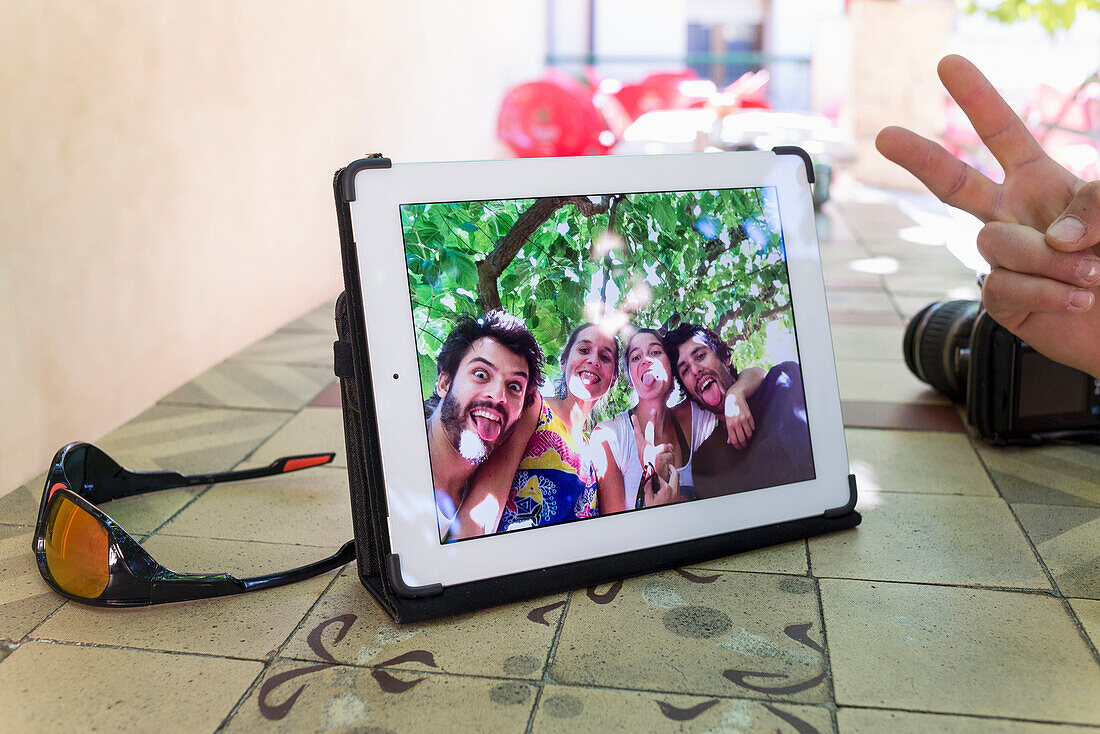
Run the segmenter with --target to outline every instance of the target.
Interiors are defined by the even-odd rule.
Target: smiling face
[[[443,398],[438,408],[440,421],[452,445],[470,463],[479,464],[504,442],[513,430],[522,410],[528,382],[528,367],[525,358],[511,351],[492,338],[484,337],[473,342],[453,375],[442,374],[437,381],[437,393]]]
[[[562,370],[568,392],[580,400],[597,400],[607,392],[617,377],[617,347],[613,338],[597,325],[588,325],[576,333],[572,346],[562,361]]]
[[[640,331],[629,340],[626,346],[627,369],[632,385],[642,400],[660,397],[667,397],[671,390],[672,384],[671,364],[659,338],[648,331]]]
[[[679,346],[676,367],[679,376],[687,392],[695,401],[717,413],[722,411],[725,394],[734,381],[733,374],[729,367],[720,360],[714,350],[709,346],[701,333],[696,333],[694,337]]]

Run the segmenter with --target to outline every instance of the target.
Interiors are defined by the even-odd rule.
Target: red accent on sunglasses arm
[[[298,470],[329,463],[334,458],[334,454],[320,454],[322,455],[307,456],[288,459],[284,465],[282,470],[284,473]]]
[[[61,482],[57,482],[50,487],[47,499],[48,499],[59,489],[68,489],[68,487],[65,483]]]

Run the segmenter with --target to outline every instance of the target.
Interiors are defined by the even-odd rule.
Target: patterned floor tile
[[[10,733],[92,729],[107,731],[161,731],[183,725],[190,731],[214,731],[263,669],[259,662],[132,650],[25,642],[0,664],[0,707],[4,712],[4,731]]]
[[[102,608],[70,603],[33,632],[34,639],[69,641],[263,660],[278,650],[332,580],[331,573],[285,586],[227,597],[132,609]],[[143,545],[155,559],[175,571],[195,573],[231,573],[240,578],[284,571],[316,561],[336,552],[337,548],[324,548],[155,536]]]
[[[320,392],[307,406],[311,407],[342,408],[342,401],[341,390],[339,381],[333,381],[330,385]]]
[[[1011,503],[1015,502],[1100,508],[1100,446],[1057,445],[1036,447],[997,447],[978,441],[975,445],[995,484],[1005,498]]]
[[[911,374],[903,362],[895,360],[851,360],[837,358],[838,383],[842,400],[864,401],[890,403],[913,403],[950,405],[950,400]]]
[[[689,568],[725,571],[737,571],[800,575],[808,575],[808,566],[806,550],[806,541],[800,540],[773,546],[770,546],[735,555],[695,564]]]
[[[1070,597],[1100,599],[1100,509],[1017,503],[1013,509],[1062,593]]]
[[[848,325],[853,326],[887,326],[892,327],[901,326],[903,322],[899,316],[893,312],[846,311],[834,308],[829,310],[828,316],[831,327]]]
[[[0,497],[0,525],[27,526],[33,525],[36,521],[44,487],[45,473],[20,487]]]
[[[311,365],[331,370],[333,363],[333,344],[335,333],[331,336],[327,333],[280,330],[241,351],[232,358],[231,362],[252,362],[303,365]]]
[[[34,528],[18,528],[10,526],[0,526],[0,640],[18,641],[63,604],[66,600],[54,592],[41,577],[31,546]]]
[[[461,677],[433,674],[431,662],[418,663],[415,671],[376,670],[325,664],[304,666],[299,661],[280,661],[274,664],[228,724],[227,732],[257,731],[296,732],[308,731],[375,732],[525,732],[537,694],[536,685],[519,681]]]
[[[821,641],[818,599],[813,581],[804,578],[753,573],[713,573],[703,576],[669,572],[603,585],[573,594],[549,676],[558,683],[713,696],[731,696],[809,703],[823,702],[830,698]]]
[[[290,413],[157,405],[95,442],[126,468],[135,471],[173,470],[191,474],[229,471],[291,418]]]
[[[830,711],[824,707],[760,702],[740,699],[726,699],[548,685],[544,689],[537,708],[532,729],[532,734],[573,734],[579,730],[605,732],[616,731],[639,732],[673,731],[688,732],[754,732],[772,734],[776,731],[823,734],[834,731]]]
[[[285,410],[299,410],[332,381],[332,369],[324,367],[272,364],[238,361],[228,361],[217,365],[165,397],[161,404],[176,404]]]
[[[352,537],[350,502],[347,473],[343,469],[323,466],[289,474],[245,482],[213,486],[163,527],[162,534],[206,538],[218,538],[320,546],[341,545]]]
[[[923,734],[927,732],[950,732],[954,734],[1047,734],[1096,732],[1092,727],[1057,724],[1046,724],[974,717],[969,717],[872,709],[859,709],[843,707],[836,712],[839,734],[877,734],[884,731],[893,734]]]
[[[1100,648],[1100,600],[1082,599],[1071,599],[1069,603],[1094,647]]]
[[[316,408],[306,407],[265,442],[256,451],[245,463],[246,466],[266,466],[279,457],[307,453],[335,452],[336,456],[329,466],[346,468],[347,464],[345,450],[342,415],[340,411],[329,408]]]
[[[349,566],[306,619],[282,653],[284,657],[302,660],[335,662],[364,666],[378,666],[423,671],[427,660],[431,670],[443,673],[538,680],[542,674],[565,599],[565,595],[543,598],[475,613],[420,623],[396,625],[361,584],[354,568]]]
[[[833,289],[826,292],[828,311],[884,313],[896,313],[893,304],[885,290],[872,291],[864,289],[847,291],[837,289]]]
[[[880,708],[1090,724],[1100,724],[1100,669],[1059,599],[1040,594],[902,584],[875,583],[822,579],[821,590],[837,704]]]
[[[862,492],[856,508],[863,514],[863,523],[856,529],[812,538],[808,541],[813,572],[816,576],[894,581],[1035,589],[1050,589],[1049,582],[1006,504],[1001,498],[946,495]]]
[[[903,359],[902,348],[902,340],[904,329],[899,326],[860,326],[836,325],[831,328],[835,357],[846,359]]]
[[[871,430],[847,428],[845,432],[849,461],[860,491],[977,495],[996,497],[997,493],[970,443],[967,434],[923,431]]]
[[[330,334],[334,341],[336,337],[335,328],[335,297],[301,317],[283,327],[280,331],[294,331]]]

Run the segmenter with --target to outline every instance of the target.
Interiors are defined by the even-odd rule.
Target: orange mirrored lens
[[[106,588],[109,576],[108,547],[107,530],[98,520],[66,497],[62,496],[52,503],[48,515],[45,534],[45,553],[47,565],[56,584],[66,592],[84,598],[97,598]]]

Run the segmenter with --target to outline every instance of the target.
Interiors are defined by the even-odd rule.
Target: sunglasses
[[[95,445],[74,442],[57,451],[47,476],[32,545],[42,577],[55,591],[75,601],[100,606],[141,606],[222,596],[275,587],[303,580],[336,568],[354,559],[355,553],[351,540],[332,556],[292,570],[242,579],[229,574],[191,574],[174,572],[154,560],[137,541],[97,506],[114,500],[165,489],[250,479],[291,472],[331,462],[333,453],[280,457],[267,467],[231,472],[189,476],[174,472],[132,472],[125,469]]]

